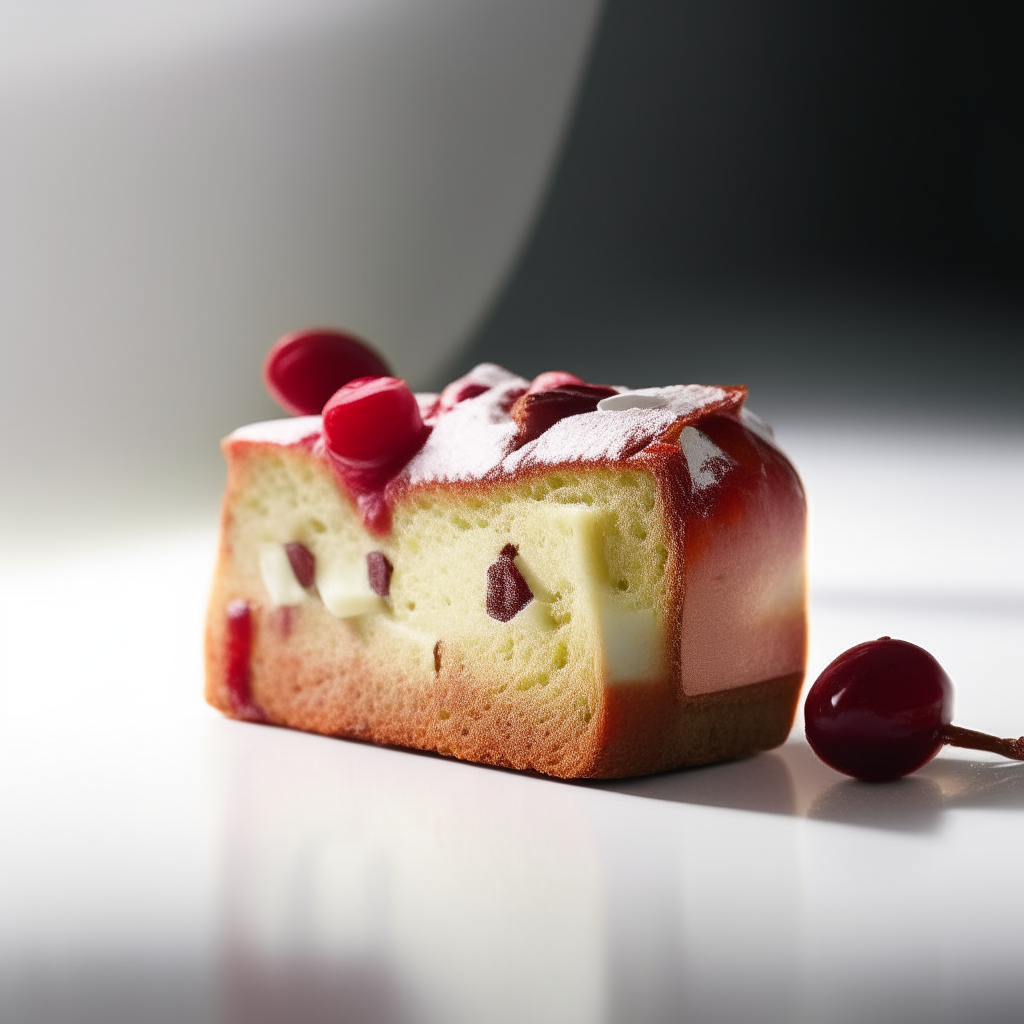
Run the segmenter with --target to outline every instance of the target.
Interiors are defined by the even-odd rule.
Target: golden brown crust
[[[432,751],[466,760],[569,778],[617,778],[742,757],[783,743],[791,727],[804,674],[796,673],[735,689],[691,697],[683,696],[670,678],[657,683],[605,685],[592,712],[571,717],[552,713],[549,717],[525,715],[508,687],[490,686],[442,648],[436,683],[428,688],[388,666],[370,665],[355,640],[344,644],[345,658],[334,652],[315,657],[301,647],[258,639],[277,630],[269,609],[256,609],[256,641],[253,659],[253,694],[270,723],[317,733]],[[206,646],[207,700],[226,714],[232,715],[225,680],[223,612],[230,595],[220,592],[211,605]]]

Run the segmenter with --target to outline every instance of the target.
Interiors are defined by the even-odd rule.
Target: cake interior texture
[[[207,627],[207,698],[224,712],[317,732],[439,752],[466,759],[567,777],[622,776],[744,755],[782,743],[789,731],[802,678],[806,643],[804,576],[804,505],[798,477],[771,442],[731,413],[707,417],[658,419],[650,442],[626,456],[520,463],[514,471],[407,475],[391,496],[389,530],[372,530],[317,443],[318,423],[232,436],[225,443],[229,467],[219,558]],[[231,684],[231,609],[244,606],[248,618],[244,694]],[[501,427],[502,399],[472,398]]]

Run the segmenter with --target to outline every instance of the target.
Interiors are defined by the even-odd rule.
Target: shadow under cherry
[[[794,740],[777,749],[739,761],[679,770],[642,778],[600,781],[587,784],[610,792],[658,800],[828,821],[852,826],[911,832],[931,832],[939,827],[944,811],[969,808],[1024,812],[1024,763],[978,761],[940,756],[912,776],[886,783],[866,783],[846,777],[823,764],[803,740]]]

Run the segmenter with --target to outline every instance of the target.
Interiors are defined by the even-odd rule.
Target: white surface
[[[0,1020],[21,1021],[609,1021],[992,1021],[1016,1019],[1024,1002],[1019,925],[1024,916],[1024,765],[950,752],[902,783],[873,787],[845,780],[812,758],[797,729],[786,748],[743,762],[619,783],[567,784],[420,755],[226,721],[201,704],[200,633],[214,542],[212,527],[98,545],[58,556],[22,548],[5,552],[0,619]],[[1019,525],[1024,442],[948,431],[897,436],[814,427],[779,431],[803,471],[815,507],[812,678],[841,648],[886,632],[931,648],[957,682],[960,723],[1010,734],[1024,731],[1022,540]]]

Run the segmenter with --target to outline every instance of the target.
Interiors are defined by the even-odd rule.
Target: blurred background
[[[528,375],[558,367],[610,384],[743,383],[800,470],[810,500],[811,680],[844,647],[887,633],[931,649],[957,683],[959,724],[1005,734],[1024,731],[1024,400],[1024,66],[1021,4],[606,0],[0,0],[0,1008],[4,1024],[159,1022],[647,1022],[996,1021],[1015,1020],[1024,997],[1019,961],[1024,778],[1015,765],[947,752],[905,784],[870,788],[841,778],[812,758],[798,722],[786,746],[743,762],[619,783],[570,785],[430,757],[226,721],[203,704],[201,638],[223,472],[217,441],[240,423],[281,415],[261,388],[260,363],[276,336],[303,325],[338,324],[364,335],[415,388],[434,389],[484,359]]]
[[[524,256],[458,366],[484,358],[517,360],[527,375],[555,363],[578,366],[595,379],[728,381],[749,383],[753,404],[776,416],[833,412],[1021,419],[1022,396],[997,387],[1021,374],[1024,303],[1024,64],[1020,59],[1024,13],[1017,4],[748,2],[611,3],[607,6],[556,177]]]
[[[428,0],[95,0],[69,6],[61,0],[0,3],[0,115],[5,145],[0,177],[0,333],[5,365],[0,380],[0,431],[31,443],[6,445],[2,459],[24,520],[46,519],[68,484],[78,493],[78,512],[101,520],[125,510],[175,519],[199,499],[208,513],[224,478],[216,441],[240,423],[281,414],[262,391],[261,360],[277,335],[306,324],[342,324],[370,339],[416,387],[430,384],[468,339],[510,271],[542,200],[579,87],[598,13],[597,1]]]
[[[218,0],[209,4],[100,0],[88,5],[6,0],[0,8],[0,110],[5,142],[0,174],[0,430],[15,439],[0,455],[15,498],[3,512],[34,521],[50,504],[40,460],[76,483],[85,504],[178,511],[195,497],[214,502],[223,472],[214,441],[239,423],[278,414],[260,386],[259,363],[275,336],[302,325],[333,322],[364,334],[416,388],[437,388],[481,359],[499,361],[528,376],[553,366],[636,386],[667,381],[747,382],[753,406],[772,418],[828,415],[1022,423],[1024,404],[1014,386],[1022,367],[1024,235],[1021,14],[1018,4],[712,3],[492,3],[334,0]]]

